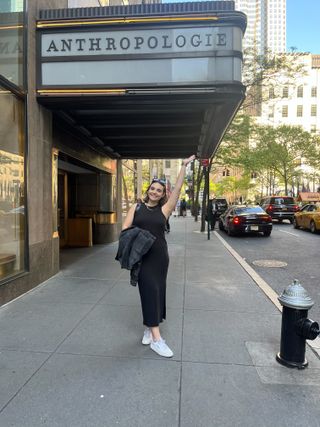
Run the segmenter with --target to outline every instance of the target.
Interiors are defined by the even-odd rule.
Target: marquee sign
[[[92,29],[50,30],[40,29],[39,36],[40,76],[38,88],[84,87],[88,88],[109,87],[133,87],[156,85],[170,86],[177,85],[198,85],[211,82],[241,82],[242,52],[242,29],[237,26],[221,26],[206,23],[206,25],[196,24],[156,27],[119,29],[112,26],[92,30]]]
[[[209,52],[215,50],[232,49],[232,42],[230,29],[223,29],[207,27],[203,28],[166,29],[158,30],[107,31],[99,32],[77,33],[46,34],[42,36],[42,47],[41,51],[42,57],[71,56],[119,55],[128,54],[138,55],[141,54],[157,54],[166,52],[187,52],[191,53],[200,52]]]

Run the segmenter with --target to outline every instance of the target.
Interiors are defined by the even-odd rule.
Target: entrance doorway
[[[60,248],[73,247],[89,247],[95,244],[104,244],[114,240],[117,232],[115,206],[116,202],[116,181],[114,176],[110,173],[96,168],[71,157],[66,154],[60,152],[58,157],[57,168],[58,171],[56,180],[58,193],[56,198],[57,226],[60,242]]]

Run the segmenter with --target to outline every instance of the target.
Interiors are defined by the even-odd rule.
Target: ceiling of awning
[[[245,91],[241,84],[224,84],[213,87],[199,89],[185,93],[181,90],[171,90],[129,91],[120,95],[108,95],[102,94],[62,96],[58,94],[47,96],[42,95],[38,96],[38,101],[47,108],[53,111],[55,121],[77,134],[81,134],[83,140],[100,151],[114,158],[181,158],[194,153],[201,158],[208,158],[215,152],[227,127],[243,100]]]

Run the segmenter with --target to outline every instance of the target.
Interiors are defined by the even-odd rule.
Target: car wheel
[[[315,224],[316,223],[312,220],[310,223],[310,229],[311,233],[316,233],[317,231]]]
[[[291,222],[289,223],[293,224],[294,223],[294,219],[292,218],[288,220]]]
[[[278,222],[281,223],[282,223],[282,219],[278,219]]]
[[[267,230],[269,231],[264,231],[263,233],[265,237],[269,237],[271,234],[271,230]]]
[[[224,227],[221,220],[219,220],[219,230],[224,231]]]
[[[293,221],[293,225],[296,230],[297,228],[298,230],[299,226],[297,222],[296,218],[294,218]]]

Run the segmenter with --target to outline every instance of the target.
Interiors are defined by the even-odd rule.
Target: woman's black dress
[[[146,326],[151,327],[158,326],[161,321],[166,318],[166,282],[169,260],[167,245],[165,238],[165,229],[166,219],[159,205],[153,208],[149,208],[142,202],[136,210],[134,216],[133,225],[149,231],[153,234],[156,238],[151,248],[142,259],[141,267],[138,279],[138,283],[141,301],[143,318],[143,322]]]

